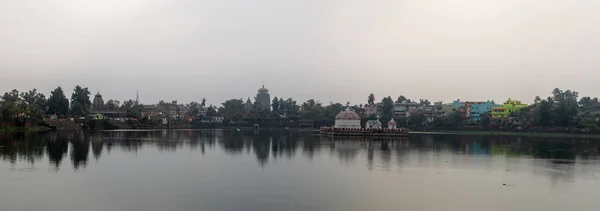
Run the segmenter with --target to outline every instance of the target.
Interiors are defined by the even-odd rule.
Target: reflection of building
[[[506,118],[510,117],[510,114],[518,111],[528,106],[526,105],[528,104],[524,104],[519,101],[512,100],[509,98],[506,102],[498,107],[492,108],[492,118]]]
[[[336,116],[335,123],[335,128],[361,128],[361,124],[359,115],[355,112],[354,111],[347,108],[346,110],[342,111]]]
[[[366,123],[365,128],[370,128],[381,129],[382,127],[382,123],[378,120],[368,120]]]
[[[99,91],[95,96],[93,100],[92,106],[92,110],[103,110],[104,101],[103,100],[102,95],[99,94]]]
[[[271,104],[270,106],[271,101],[269,91],[268,89],[264,88],[264,84],[263,87],[258,90],[258,93],[255,100],[258,105],[260,110],[266,110],[270,111],[271,109]]]

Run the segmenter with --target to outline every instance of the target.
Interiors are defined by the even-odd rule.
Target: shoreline
[[[445,135],[473,135],[496,136],[518,136],[550,138],[581,138],[600,139],[600,134],[587,134],[565,133],[560,133],[538,132],[517,132],[495,131],[471,131],[467,130],[463,131],[459,130],[433,130],[429,131],[410,131],[410,134],[414,134]]]
[[[600,134],[561,133],[537,132],[519,132],[497,131],[484,131],[462,130],[430,130],[424,131],[416,130],[414,131],[409,131],[408,136],[413,135],[471,135],[494,136],[516,136],[550,138],[579,138],[600,139]],[[83,130],[86,131],[137,131],[160,130],[212,130],[216,129],[227,130],[234,130],[239,129],[245,131],[250,131],[255,130],[255,128],[247,127],[242,127],[238,128],[234,127],[223,127],[219,128],[155,128],[133,129],[121,129],[99,130]],[[34,127],[16,127],[0,128],[0,133],[31,132],[62,131],[74,131],[72,130],[61,130],[63,129],[53,130],[50,128],[42,126],[36,126]],[[310,131],[314,133],[319,132],[319,129],[303,128],[260,128],[260,130],[286,130],[303,131],[307,132]]]

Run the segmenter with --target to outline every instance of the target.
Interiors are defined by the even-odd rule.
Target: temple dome
[[[263,84],[262,88],[261,88],[257,91],[260,93],[266,93],[270,91],[264,87],[264,86]]]
[[[389,125],[387,126],[395,125],[393,126],[397,126],[397,123],[393,120],[395,119],[391,119],[387,124]]]
[[[360,118],[358,114],[352,110],[348,109],[342,111],[336,116],[336,120],[360,120]]]

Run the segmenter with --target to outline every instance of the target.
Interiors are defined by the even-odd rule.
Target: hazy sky
[[[138,89],[142,103],[154,103],[161,99],[188,102],[206,97],[209,104],[218,104],[227,99],[254,96],[264,80],[272,96],[295,97],[299,102],[311,98],[327,103],[331,101],[340,102],[365,103],[369,93],[375,93],[378,99],[390,95],[395,99],[400,93],[410,98],[427,98],[431,100],[504,100],[511,97],[529,102],[537,95],[548,96],[553,88],[574,89],[582,95],[600,96],[598,82],[600,71],[600,0],[590,0],[251,0],[0,0],[0,91],[38,89],[48,93],[57,86],[62,86],[69,94],[76,84],[89,87],[93,93],[100,91],[106,100],[110,98],[121,100],[134,98]]]

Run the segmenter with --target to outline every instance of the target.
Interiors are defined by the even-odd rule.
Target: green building
[[[505,103],[497,107],[492,108],[491,111],[492,118],[506,118],[510,117],[510,114],[518,111],[528,106],[526,105],[528,104],[524,104],[520,101],[516,101],[509,98]]]

